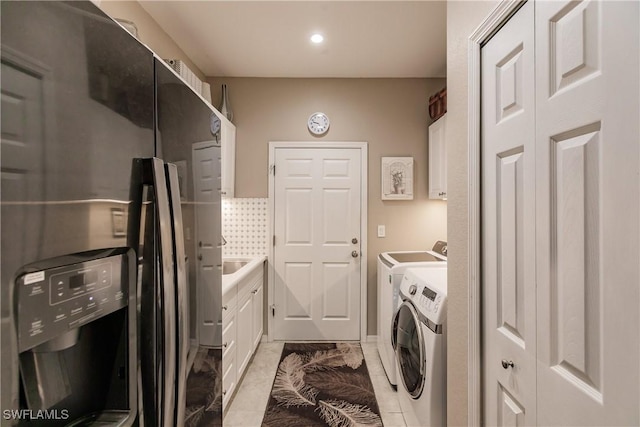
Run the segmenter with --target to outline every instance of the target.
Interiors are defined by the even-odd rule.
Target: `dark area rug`
[[[286,343],[284,347],[261,427],[312,427],[383,426],[378,405],[360,345],[356,343]]]

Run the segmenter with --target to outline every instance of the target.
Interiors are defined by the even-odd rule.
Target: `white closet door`
[[[496,426],[536,425],[536,379],[535,236],[535,145],[534,38],[534,5],[532,1],[525,4],[481,50],[482,72],[482,206],[483,259],[483,321],[485,425]]]
[[[639,110],[639,2],[592,1],[574,2],[536,2],[536,87],[537,255],[538,381],[537,386],[538,424],[543,425],[640,425],[639,320],[640,286],[639,263]]]

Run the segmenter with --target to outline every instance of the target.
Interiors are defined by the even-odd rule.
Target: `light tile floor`
[[[226,411],[223,423],[225,427],[259,427],[263,418],[270,392],[284,344],[280,342],[260,343],[260,344],[247,370],[236,394]],[[382,419],[385,427],[406,427],[405,422],[398,401],[396,392],[389,383],[384,372],[375,343],[361,343],[362,348],[380,410]]]

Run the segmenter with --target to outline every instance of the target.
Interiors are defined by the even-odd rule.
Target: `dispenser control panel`
[[[52,339],[63,333],[93,321],[128,305],[128,258],[124,253],[97,259],[91,259],[65,265],[55,266],[55,259],[42,263],[48,268],[23,274],[18,277],[16,283],[16,318],[19,352],[25,351]],[[69,261],[68,257],[58,259],[60,263]]]

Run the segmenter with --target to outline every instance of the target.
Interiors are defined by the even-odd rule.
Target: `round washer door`
[[[415,399],[419,398],[424,388],[425,380],[426,363],[425,356],[425,345],[418,313],[413,305],[410,301],[405,301],[399,308],[397,312],[393,323],[394,327],[394,331],[396,354],[399,369],[399,373],[406,390]]]

